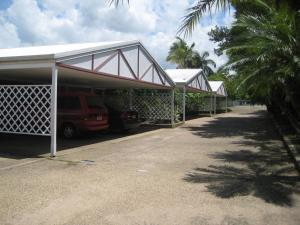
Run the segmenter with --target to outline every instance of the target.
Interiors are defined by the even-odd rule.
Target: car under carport
[[[150,54],[142,44],[138,41],[126,41],[124,42],[108,42],[62,45],[30,47],[7,49],[0,49],[0,133],[47,136],[51,136],[51,156],[55,156],[57,149],[57,91],[59,85],[73,85],[85,87],[105,89],[107,88],[114,89],[122,88],[135,89],[163,90],[168,93],[166,102],[168,110],[160,113],[167,114],[165,118],[169,118],[172,124],[174,121],[174,83]]]

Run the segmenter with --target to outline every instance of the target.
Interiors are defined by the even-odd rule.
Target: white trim
[[[52,67],[52,79],[51,98],[51,155],[52,157],[56,156],[57,144],[57,88],[58,74],[58,70],[55,64]]]
[[[44,62],[33,62],[35,61],[26,62],[22,61],[24,62],[14,62],[4,63],[0,63],[0,70],[13,69],[27,69],[47,68],[51,68],[53,64],[53,62],[48,62],[50,61]]]
[[[226,114],[228,111],[228,98],[226,94]]]
[[[174,89],[171,89],[171,125],[173,126],[175,122],[174,120],[175,118],[175,104],[174,106],[175,102],[174,100],[175,96],[175,92]]]
[[[211,92],[210,97],[210,116],[213,116],[213,95]]]
[[[185,122],[186,118],[186,88],[184,85],[183,90],[183,122]]]
[[[216,115],[216,111],[217,105],[216,107],[217,103],[217,96],[215,93],[214,98],[214,115]]]

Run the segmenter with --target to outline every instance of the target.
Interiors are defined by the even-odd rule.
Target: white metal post
[[[172,128],[174,124],[175,110],[175,104],[174,106],[175,102],[174,99],[175,95],[174,93],[174,89],[172,89],[171,92],[171,122]]]
[[[228,100],[226,95],[226,114],[228,111]]]
[[[53,65],[52,68],[52,77],[51,96],[51,157],[55,157],[56,156],[57,144],[57,89],[58,71],[56,65]]]
[[[212,116],[213,108],[213,94],[210,94],[210,116]]]
[[[183,101],[183,107],[182,105],[183,109],[183,122],[185,122],[186,118],[186,88],[184,85],[183,90],[183,98],[182,103]]]
[[[215,93],[214,98],[214,115],[216,115],[217,102],[216,95]]]

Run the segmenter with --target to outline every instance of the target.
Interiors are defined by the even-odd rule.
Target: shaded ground
[[[135,138],[104,141],[74,148],[66,155],[62,154],[54,160],[42,159],[36,162],[0,171],[0,224],[94,224],[117,225],[131,224],[184,225],[280,225],[284,224],[299,225],[300,215],[299,180],[291,162],[275,129],[263,108],[246,106],[236,108],[230,113],[211,118],[202,118],[189,121],[184,127],[173,129],[165,129]],[[7,165],[10,158],[0,156],[0,165]]]
[[[202,168],[196,168],[183,179],[189,182],[206,184],[207,190],[217,196],[223,198],[229,198],[237,196],[241,196],[252,195],[260,198],[267,202],[279,205],[293,206],[293,200],[291,197],[294,192],[298,193],[300,190],[298,184],[300,180],[298,175],[295,170],[291,158],[287,153],[286,149],[276,143],[279,138],[271,121],[267,116],[264,110],[247,113],[250,117],[220,117],[204,126],[196,127],[192,126],[186,127],[197,135],[206,138],[233,137],[242,136],[241,140],[233,142],[245,148],[238,150],[227,150],[209,154],[210,157],[225,163],[222,165],[212,165]],[[247,149],[250,147],[255,147],[255,149]],[[227,129],[233,127],[235,129]]]

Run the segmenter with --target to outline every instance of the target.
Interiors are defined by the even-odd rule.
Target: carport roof
[[[211,91],[211,90],[206,77],[202,72],[202,69],[166,69],[168,70],[164,70],[177,86],[185,86],[189,89],[195,91],[203,91],[207,92]]]
[[[166,72],[171,78],[175,83],[187,83],[196,76],[203,71],[200,69],[167,69]]]
[[[209,84],[213,92],[220,96],[227,96],[227,93],[225,88],[224,83],[223,81],[209,81]]]
[[[72,84],[76,85],[79,84],[99,86],[106,88],[124,87],[131,88],[170,88],[176,85],[146,49],[140,41],[136,40],[129,41],[100,42],[94,43],[64,44],[62,45],[38,46],[6,49],[0,49],[0,78],[7,80],[12,80],[17,81],[22,79],[24,81],[29,80],[35,83],[40,82],[46,82],[45,75],[49,75],[49,70],[45,70],[55,64],[59,69],[59,77],[61,84]]]
[[[126,46],[139,43],[136,39],[131,41],[120,41],[108,42],[86,43],[69,44],[53,45],[37,46],[14,48],[0,49],[0,61],[30,60],[51,59],[56,59],[69,56],[90,52],[113,48]]]

